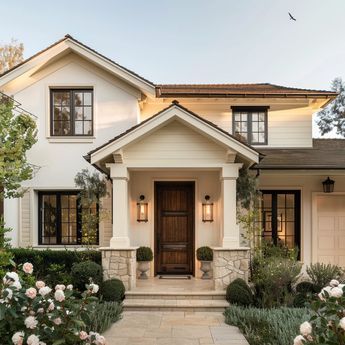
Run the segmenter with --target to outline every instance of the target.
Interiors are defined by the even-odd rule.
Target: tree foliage
[[[249,210],[251,207],[256,206],[257,201],[260,195],[260,193],[257,187],[257,178],[245,166],[239,170],[239,176],[237,179],[237,184],[236,188],[237,196],[237,202],[239,206],[245,209]]]
[[[0,45],[0,74],[1,74],[17,65],[18,64],[23,61],[23,58],[24,46],[22,43],[18,43],[17,40],[12,39],[10,43],[8,44]]]
[[[0,198],[14,198],[22,196],[23,191],[20,188],[22,182],[32,178],[33,170],[32,166],[27,162],[27,151],[37,142],[37,133],[36,124],[30,115],[23,113],[15,115],[13,102],[0,97]]]
[[[345,136],[345,84],[341,78],[336,78],[332,81],[331,90],[339,93],[338,97],[324,109],[318,113],[318,117],[317,124],[322,135],[326,134],[334,130],[340,135]]]
[[[83,244],[89,246],[97,243],[97,230],[100,222],[105,216],[104,212],[102,209],[101,199],[107,195],[107,187],[105,179],[100,177],[96,171],[92,173],[86,169],[84,169],[75,176],[75,186],[81,190],[79,194],[81,201],[81,213],[83,240]]]

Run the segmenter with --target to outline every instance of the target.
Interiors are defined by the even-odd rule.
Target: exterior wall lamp
[[[330,179],[329,176],[327,179],[322,182],[323,186],[323,189],[324,193],[332,193],[334,191],[334,187],[335,181]]]
[[[205,195],[205,201],[202,205],[202,221],[205,222],[213,222],[213,203],[210,202],[210,197],[209,195]]]
[[[139,200],[140,200],[137,204],[137,221],[140,222],[148,222],[148,203],[143,201],[145,200],[145,195],[140,195]]]

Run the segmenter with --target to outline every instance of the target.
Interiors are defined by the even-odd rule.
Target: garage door
[[[333,195],[328,196],[318,196],[317,201],[317,229],[313,229],[317,231],[316,256],[318,262],[329,263],[345,267],[345,196]]]

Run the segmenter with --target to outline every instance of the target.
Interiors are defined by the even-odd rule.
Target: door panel
[[[194,264],[194,182],[155,182],[155,274],[193,274]]]

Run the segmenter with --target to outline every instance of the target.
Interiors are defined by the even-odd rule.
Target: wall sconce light
[[[323,186],[323,189],[324,193],[332,193],[334,191],[334,187],[335,181],[330,179],[329,176],[327,179],[322,182]]]
[[[143,201],[145,200],[145,195],[140,195],[139,199],[141,200],[137,203],[137,221],[140,222],[148,222],[148,203]]]
[[[205,222],[213,222],[213,203],[210,202],[210,196],[208,195],[205,196],[205,201],[202,205],[202,221]]]

